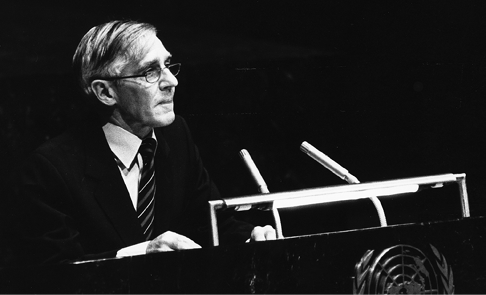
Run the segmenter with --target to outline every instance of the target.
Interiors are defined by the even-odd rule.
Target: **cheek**
[[[131,107],[135,112],[140,113],[147,115],[152,113],[154,112],[154,108],[156,108],[155,103],[153,97],[150,93],[142,92],[134,92],[136,93],[131,93]]]
[[[152,121],[165,120],[165,116],[173,111],[173,104],[158,104],[157,95],[158,95],[156,86],[155,88],[145,89],[129,89],[132,91],[127,91],[124,93],[123,108],[134,117],[141,121]]]

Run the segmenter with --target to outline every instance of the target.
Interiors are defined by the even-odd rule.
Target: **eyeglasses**
[[[98,78],[98,79],[111,81],[116,80],[129,78],[144,77],[148,83],[153,83],[158,82],[160,78],[163,70],[168,69],[175,77],[179,72],[181,67],[181,63],[173,63],[175,64],[170,64],[163,68],[151,69],[150,69],[139,75],[135,75],[119,77],[106,77]]]

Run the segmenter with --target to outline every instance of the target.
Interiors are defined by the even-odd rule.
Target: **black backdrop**
[[[483,171],[485,142],[485,62],[486,4],[482,1],[384,1],[368,3],[361,1],[155,1],[89,1],[49,3],[17,1],[2,6],[0,57],[0,122],[1,186],[6,187],[13,168],[29,152],[45,140],[58,134],[76,117],[82,97],[70,70],[71,57],[80,38],[92,26],[115,18],[127,18],[150,22],[158,26],[161,39],[177,60],[183,64],[176,93],[176,111],[188,121],[207,167],[225,197],[232,197],[256,193],[256,188],[237,154],[243,147],[250,152],[272,192],[342,184],[341,180],[299,151],[300,142],[308,141],[348,169],[363,182],[446,173],[467,173],[472,215],[485,215]],[[358,202],[352,206],[343,206],[315,214],[326,222],[310,218],[309,223],[321,225],[339,219],[354,226],[379,225],[370,204]],[[404,205],[388,204],[391,214],[400,215],[394,222],[420,221],[429,216],[426,208],[440,208],[448,199],[429,201],[411,199],[408,209],[402,214]],[[289,218],[304,219],[311,215],[291,212]]]

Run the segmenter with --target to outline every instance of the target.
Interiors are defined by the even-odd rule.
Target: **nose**
[[[167,87],[174,87],[178,85],[178,81],[177,79],[171,72],[168,68],[166,68],[162,70],[161,74],[161,78],[159,81],[159,86],[161,89]]]

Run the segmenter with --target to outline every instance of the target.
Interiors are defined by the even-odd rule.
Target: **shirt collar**
[[[130,167],[136,158],[138,151],[142,141],[139,137],[120,127],[109,122],[102,127],[102,128],[110,148],[115,155],[126,168]],[[155,135],[152,129],[150,137],[156,139]]]

